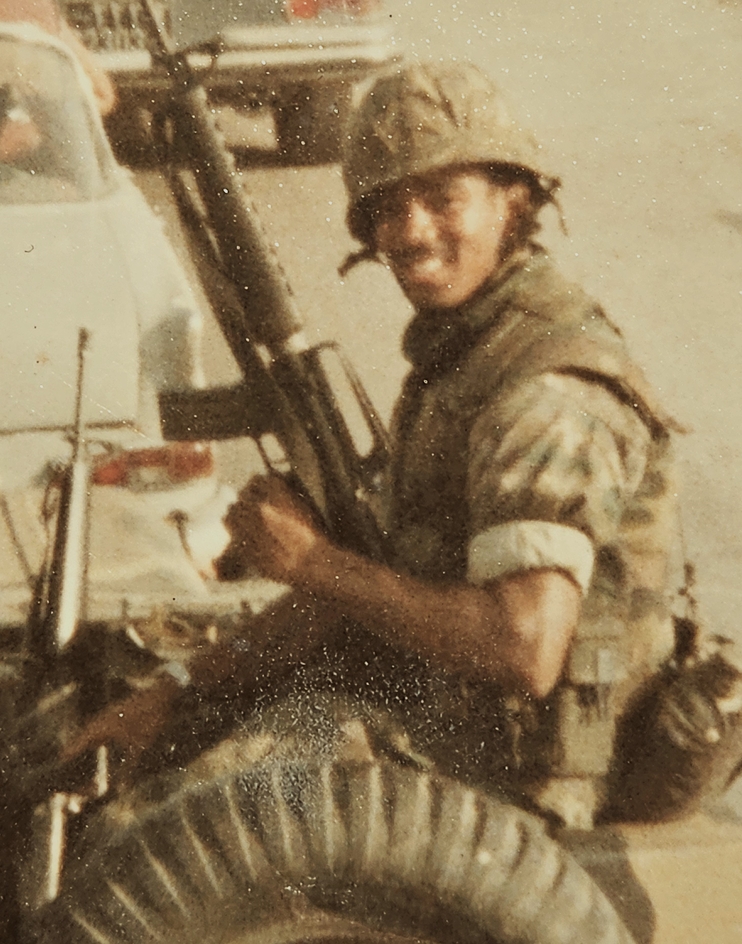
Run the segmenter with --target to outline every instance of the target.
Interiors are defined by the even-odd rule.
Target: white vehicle
[[[56,464],[70,459],[69,435],[74,413],[78,334],[82,327],[90,333],[82,409],[87,451],[93,457],[86,618],[98,621],[151,612],[155,607],[201,608],[211,600],[211,563],[228,540],[221,520],[233,493],[218,484],[208,443],[164,443],[160,428],[158,394],[202,386],[200,355],[201,312],[160,224],[125,170],[114,161],[94,104],[88,79],[67,46],[29,24],[0,24],[0,298],[3,337],[0,359],[0,626],[20,626],[26,619],[33,575],[37,573],[49,539],[43,511],[44,495]]]

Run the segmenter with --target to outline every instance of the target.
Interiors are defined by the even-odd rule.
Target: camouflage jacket
[[[404,349],[414,366],[404,385],[394,420],[395,453],[388,524],[400,567],[425,580],[487,582],[507,573],[537,567],[556,567],[572,575],[584,592],[583,614],[563,678],[553,695],[541,704],[495,690],[473,678],[439,686],[440,726],[426,739],[425,750],[440,749],[459,775],[503,783],[578,824],[590,816],[565,812],[564,806],[596,807],[596,790],[610,765],[615,721],[628,696],[667,659],[673,645],[670,599],[678,531],[669,420],[658,407],[643,376],[629,358],[619,332],[581,288],[564,280],[544,253],[536,249],[514,259],[485,292],[456,311],[420,312],[407,330]],[[564,782],[570,782],[571,796],[563,798]]]

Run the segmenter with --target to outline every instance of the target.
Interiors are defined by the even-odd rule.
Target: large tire
[[[306,922],[286,918],[285,896],[300,893],[315,905],[360,922],[364,927],[441,942],[495,941],[505,944],[630,944],[634,941],[601,891],[561,846],[548,837],[539,819],[457,783],[410,766],[385,760],[322,762],[296,758],[274,759],[216,781],[181,790],[72,870],[64,895],[47,916],[39,938],[46,944],[229,944],[318,940]],[[322,941],[339,941],[344,936],[325,932]],[[350,936],[355,942],[374,939],[358,932]]]

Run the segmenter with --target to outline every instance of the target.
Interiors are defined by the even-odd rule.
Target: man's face
[[[39,130],[24,108],[18,104],[12,87],[8,85],[0,85],[0,161],[4,163],[12,163],[27,156],[35,150],[41,143],[41,136]]]
[[[456,307],[469,299],[500,267],[505,246],[512,229],[517,195],[522,197],[524,185],[503,186],[494,183],[482,168],[447,168],[401,182],[382,196],[374,228],[375,248],[387,261],[409,300],[417,307]]]

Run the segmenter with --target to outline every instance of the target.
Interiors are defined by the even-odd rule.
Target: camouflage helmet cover
[[[343,174],[349,198],[348,224],[352,234],[362,242],[367,242],[366,205],[370,195],[405,178],[449,166],[473,164],[502,165],[524,170],[531,174],[545,201],[559,185],[559,179],[545,170],[540,147],[533,136],[510,118],[500,91],[488,77],[471,63],[451,63],[443,65],[434,63],[406,65],[396,72],[379,78],[368,92],[351,119],[344,151]]]

